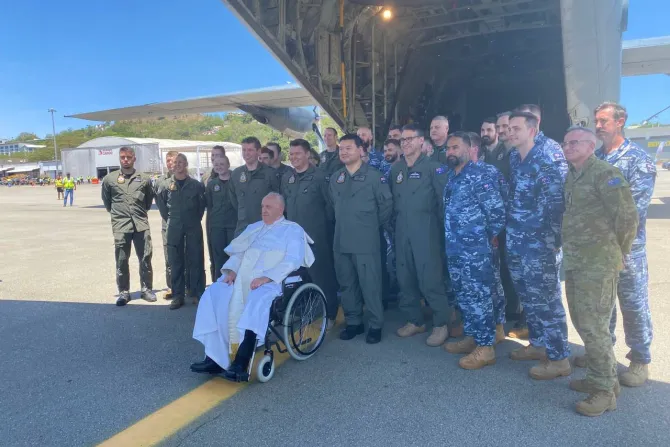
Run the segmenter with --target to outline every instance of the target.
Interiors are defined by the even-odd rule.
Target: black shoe
[[[361,325],[353,326],[347,325],[345,329],[340,332],[339,338],[342,340],[350,340],[359,335],[365,333],[364,324],[359,324]]]
[[[116,302],[116,306],[125,306],[131,299],[129,292],[121,292]]]
[[[249,374],[247,373],[247,369],[242,366],[238,364],[233,362],[229,369],[224,371],[223,376],[226,379],[233,382],[249,382]]]
[[[200,362],[193,363],[190,367],[191,371],[196,373],[217,374],[224,372],[224,369],[220,367],[217,363],[207,356],[206,356],[204,360]]]
[[[175,310],[178,309],[184,305],[184,298],[173,298],[169,307],[171,310]]]
[[[141,292],[141,298],[146,301],[149,302],[156,302],[157,300],[155,293],[151,290],[150,289],[146,289]]]
[[[366,337],[366,343],[371,344],[375,344],[380,342],[381,341],[382,331],[381,329],[372,329],[372,328],[368,330],[368,333]]]

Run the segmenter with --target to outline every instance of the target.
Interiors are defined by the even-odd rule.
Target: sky
[[[89,122],[63,117],[71,114],[119,107],[213,95],[286,84],[293,81],[292,77],[219,0],[200,0],[189,2],[182,0],[74,0],[62,1],[26,0],[0,0],[2,15],[0,30],[0,138],[11,138],[23,131],[33,132],[42,137],[51,132],[51,119],[46,109],[56,108],[56,130],[85,127]],[[627,106],[631,123],[639,122],[670,104],[670,75],[622,78],[621,102]],[[624,40],[669,35],[670,0],[635,0],[630,2],[628,31],[624,35]],[[659,120],[670,123],[670,110],[662,115]]]

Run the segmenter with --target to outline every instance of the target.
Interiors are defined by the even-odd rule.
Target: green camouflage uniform
[[[585,345],[587,362],[587,380],[594,389],[612,392],[617,376],[615,359],[609,325],[617,294],[617,274],[623,267],[623,256],[629,253],[637,231],[638,217],[634,201],[628,184],[618,169],[592,155],[578,173],[571,165],[564,189],[566,210],[563,217],[562,232],[566,281],[566,291],[571,319]]]
[[[153,275],[151,262],[152,254],[152,246],[147,212],[151,208],[154,193],[149,176],[136,171],[130,175],[125,175],[120,171],[113,171],[104,177],[101,187],[101,195],[105,207],[110,214],[115,244],[116,276],[118,292],[129,292],[130,279],[128,262],[130,254],[131,243],[133,244],[140,263],[141,290],[151,290],[153,286]]]

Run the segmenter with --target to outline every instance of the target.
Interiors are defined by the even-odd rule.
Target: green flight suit
[[[484,152],[484,162],[492,165],[498,169],[503,175],[506,181],[509,182],[510,178],[510,159],[511,149],[507,149],[501,141],[497,146],[491,150],[485,149]]]
[[[437,146],[433,143],[433,154],[431,154],[430,159],[435,162],[442,166],[447,165],[447,156],[446,152],[447,148],[446,142],[443,146]]]
[[[617,295],[617,282],[618,272],[623,269],[623,257],[630,252],[637,231],[638,215],[629,186],[619,169],[591,155],[579,172],[571,165],[566,181],[564,192],[566,208],[563,216],[562,233],[566,279],[566,293],[572,321],[585,345],[587,362],[587,372],[586,379],[595,390],[612,391],[617,379],[616,361],[609,326]]]
[[[423,319],[419,299],[424,297],[433,312],[433,322],[435,327],[447,325],[449,313],[444,281],[443,245],[437,242],[444,238],[443,214],[441,213],[444,187],[447,176],[446,170],[422,153],[412,167],[408,166],[406,158],[402,158],[392,166],[388,181],[393,197],[395,221],[395,242],[397,275],[401,293],[399,307],[405,315],[407,321],[419,326],[423,325]]]
[[[173,176],[170,180],[168,186],[161,191],[161,200],[167,204],[167,231],[168,257],[172,272],[172,286],[173,299],[185,299],[186,289],[185,274],[190,276],[189,292],[192,297],[200,297],[204,291],[205,285],[204,256],[203,236],[201,222],[206,206],[206,202],[203,184],[188,176],[181,183]]]
[[[333,218],[332,204],[325,172],[315,167],[310,165],[305,172],[299,173],[292,171],[284,174],[281,185],[281,191],[286,203],[286,219],[298,223],[315,242],[310,246],[316,259],[309,270],[312,281],[322,289],[325,295],[327,303],[327,318],[336,319],[338,309],[337,292],[337,284],[335,278],[334,262],[331,231]]]
[[[220,270],[229,257],[224,250],[230,243],[234,237],[234,233],[237,222],[237,213],[230,200],[230,180],[222,180],[218,175],[210,178],[206,188],[207,215],[206,220],[207,238],[210,263],[210,272],[213,283],[221,276]]]
[[[141,290],[151,290],[153,286],[153,276],[151,260],[152,256],[152,247],[148,216],[148,211],[151,207],[154,195],[150,177],[136,171],[128,176],[119,171],[113,171],[104,177],[101,187],[102,200],[106,209],[110,213],[115,244],[116,280],[119,293],[124,292],[129,292],[130,282],[129,267],[128,263],[130,255],[131,242],[134,246],[140,265]]]
[[[280,185],[283,177],[287,172],[292,172],[293,168],[283,163],[280,163],[280,166],[277,168],[272,168],[274,169],[278,179]]]
[[[211,170],[205,171],[201,176],[201,180],[200,180],[203,185],[206,188],[208,184],[211,179],[217,177],[218,175],[212,168]]]
[[[382,273],[380,245],[380,228],[388,222],[391,216],[393,204],[391,195],[385,176],[379,171],[364,164],[352,175],[343,167],[330,176],[329,185],[335,213],[335,231],[333,244],[336,275],[341,288],[343,309],[347,325],[353,326],[362,324],[363,304],[370,314],[369,325],[370,329],[381,329],[383,325],[382,284]]]
[[[320,155],[320,161],[319,168],[325,172],[327,181],[329,181],[330,176],[336,171],[345,167],[344,166],[339,157],[339,148],[336,148],[336,151],[330,152],[327,150],[322,151]]]
[[[261,206],[262,200],[269,192],[279,192],[279,185],[280,181],[277,177],[276,170],[258,161],[257,168],[253,171],[249,171],[246,165],[241,166],[235,169],[231,175],[230,186],[230,195],[233,206],[237,211],[237,221],[234,237],[239,236],[246,228],[250,224],[257,222],[261,220]]]
[[[168,260],[167,228],[167,217],[168,215],[167,204],[163,202],[161,192],[163,188],[169,187],[171,180],[171,173],[167,173],[159,176],[154,185],[155,202],[161,216],[161,230],[165,264],[165,273],[166,285],[170,290],[172,286],[171,277],[171,269]]]

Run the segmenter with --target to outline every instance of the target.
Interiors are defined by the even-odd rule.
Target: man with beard
[[[646,249],[646,228],[647,212],[653,193],[656,176],[656,166],[646,152],[624,136],[624,128],[627,118],[627,110],[618,103],[606,102],[596,108],[595,113],[596,135],[604,143],[595,153],[596,157],[606,161],[619,169],[628,183],[638,212],[639,220],[636,237],[633,242],[631,252],[624,257],[624,269],[619,273],[618,298],[621,309],[626,343],[630,350],[626,356],[630,361],[629,369],[619,376],[620,383],[625,386],[634,387],[643,385],[649,377],[648,365],[651,361],[650,346],[653,336],[648,293],[648,273]],[[613,341],[617,315],[615,306],[611,319],[610,330]],[[585,366],[586,362],[585,358],[577,358],[575,362],[576,366]]]
[[[496,129],[496,123],[497,119],[494,117],[490,117],[483,120],[480,132],[481,143],[483,146],[481,149],[485,150],[486,152],[490,152],[496,149],[498,145],[498,135]]]
[[[451,342],[444,345],[447,352],[466,355],[460,359],[459,366],[470,370],[479,369],[496,363],[494,346],[495,341],[494,306],[492,298],[494,283],[493,248],[497,243],[497,236],[504,227],[505,205],[496,184],[482,167],[471,161],[471,138],[467,132],[456,132],[448,138],[447,163],[450,168],[444,194],[446,251],[452,283],[463,318],[465,338],[457,342]]]
[[[433,142],[433,154],[430,156],[432,160],[437,162],[442,165],[446,165],[446,146],[449,133],[449,121],[447,117],[443,116],[437,116],[433,118],[430,127],[430,137]]]
[[[136,160],[135,150],[130,147],[120,147],[119,154],[120,170],[112,172],[103,179],[101,191],[102,199],[105,207],[110,214],[115,245],[116,279],[119,295],[116,302],[116,306],[125,306],[130,300],[130,291],[129,261],[131,245],[134,245],[140,266],[141,298],[147,301],[155,303],[156,297],[152,290],[153,282],[153,276],[151,260],[152,256],[152,247],[148,216],[148,211],[152,206],[154,192],[149,177],[137,171],[134,167]]]
[[[390,126],[388,134],[388,139],[400,140],[400,139],[402,135],[402,126],[396,125],[394,124]]]
[[[326,148],[320,155],[320,161],[319,168],[323,170],[326,174],[326,180],[328,181],[333,172],[343,167],[343,165],[339,157],[338,143],[337,141],[338,133],[336,129],[330,127],[325,129],[324,133],[324,137]]]
[[[401,293],[399,303],[400,310],[404,315],[406,324],[397,330],[397,336],[408,337],[425,332],[426,328],[424,324],[419,300],[423,296],[433,312],[433,328],[431,334],[426,341],[427,345],[434,347],[442,345],[448,337],[449,331],[447,326],[449,311],[443,278],[442,244],[436,242],[442,238],[442,224],[441,209],[442,195],[447,176],[445,170],[422,153],[423,131],[416,126],[408,125],[403,128],[402,140],[404,157],[392,167],[389,182],[392,194],[396,220],[395,225],[395,244],[397,252],[397,274]]]
[[[385,160],[390,167],[400,158],[401,149],[400,148],[400,142],[398,139],[394,139],[388,138],[384,143],[384,156]]]

